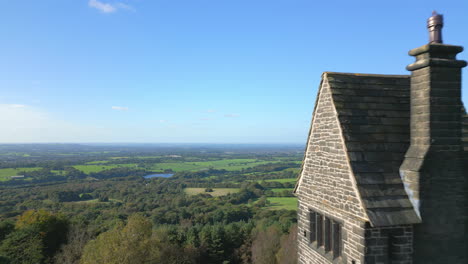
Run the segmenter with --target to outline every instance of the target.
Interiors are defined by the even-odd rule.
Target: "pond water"
[[[144,176],[145,179],[148,179],[158,177],[168,178],[174,175],[175,174],[152,174]]]

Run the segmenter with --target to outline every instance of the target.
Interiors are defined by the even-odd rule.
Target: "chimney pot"
[[[429,43],[443,43],[442,38],[443,17],[443,15],[439,14],[438,15],[436,11],[433,11],[432,16],[428,19],[427,24],[427,25],[429,32]]]

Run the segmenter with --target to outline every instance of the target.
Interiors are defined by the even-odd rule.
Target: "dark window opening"
[[[316,219],[317,227],[317,232],[316,230],[317,236],[317,245],[320,246],[318,247],[323,246],[323,219],[322,215],[316,214],[317,215]]]
[[[325,226],[324,239],[324,243],[325,251],[328,252],[331,250],[332,244],[332,228],[331,219],[327,218],[325,218]]]
[[[310,244],[319,248],[323,247],[326,254],[331,252],[333,259],[341,257],[342,253],[342,228],[341,223],[332,219],[328,217],[312,211],[310,211],[309,214],[310,227],[309,236],[309,240]],[[315,245],[311,243],[316,242]]]
[[[314,212],[310,212],[310,219],[309,217],[310,223],[310,242],[315,242],[317,240],[316,229],[317,226],[316,221],[316,215],[318,215]]]
[[[338,223],[334,221],[333,222],[333,257],[336,258],[340,256],[341,256],[341,225]]]

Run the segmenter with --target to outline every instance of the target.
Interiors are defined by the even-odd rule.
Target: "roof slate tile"
[[[416,223],[420,221],[414,211],[408,198],[399,174],[399,168],[403,161],[405,153],[409,146],[409,142],[410,84],[409,76],[389,75],[366,75],[358,74],[326,73],[326,77],[329,83],[333,100],[341,125],[350,162],[357,185],[368,215],[372,225],[379,226]]]

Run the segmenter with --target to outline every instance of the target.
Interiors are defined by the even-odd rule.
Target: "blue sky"
[[[12,1],[3,0],[0,15],[0,142],[158,142],[211,143],[305,143],[321,73],[327,71],[396,74],[408,74],[404,67],[415,60],[407,55],[407,51],[427,43],[426,20],[434,9],[445,15],[444,43],[468,46],[468,1],[322,1],[300,0],[125,0],[34,0]],[[468,102],[466,83],[462,100]],[[468,52],[464,52],[457,57],[466,61]]]

